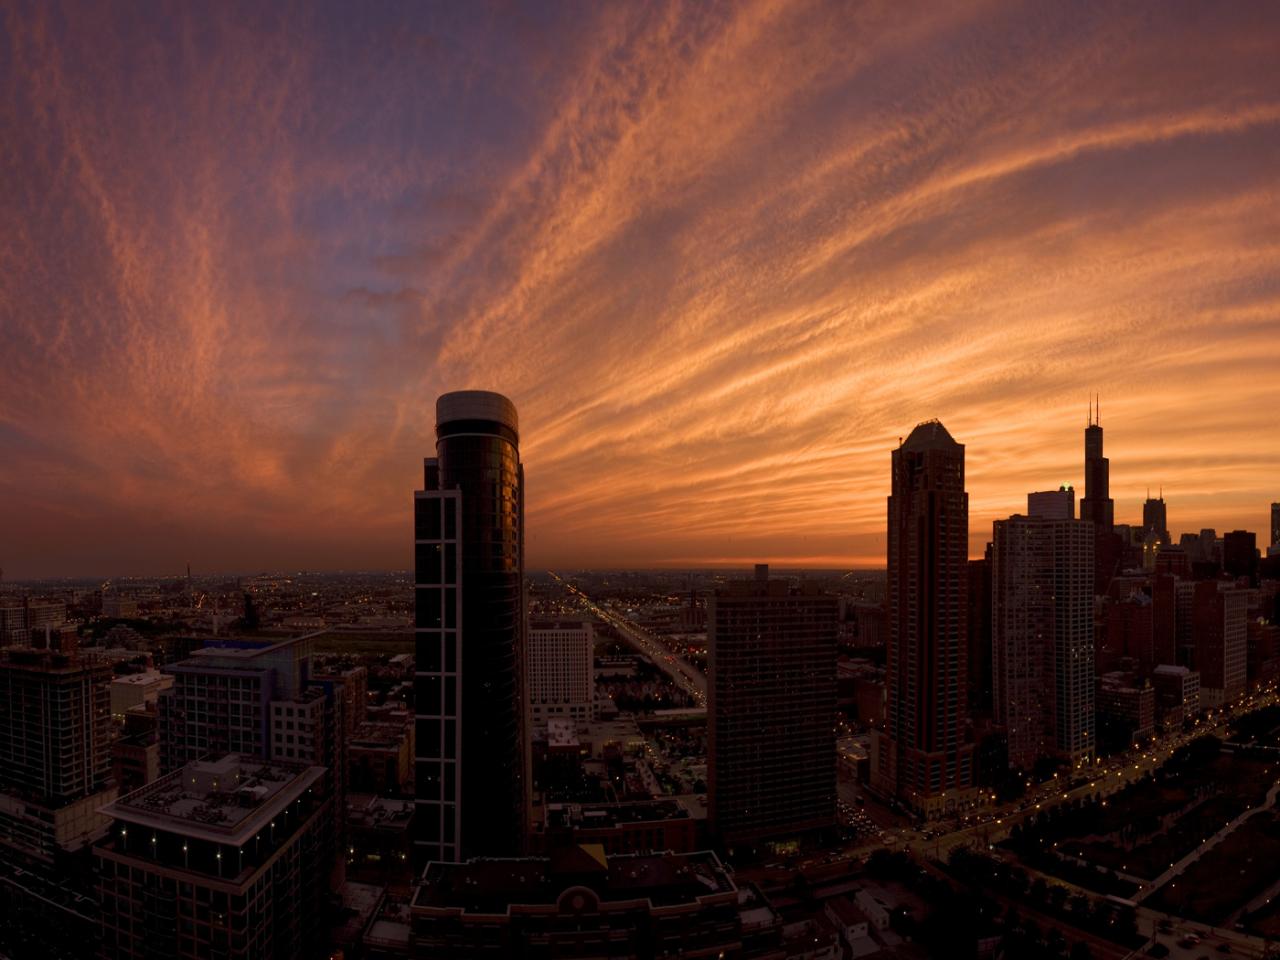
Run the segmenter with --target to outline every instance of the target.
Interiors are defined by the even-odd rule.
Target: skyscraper
[[[1111,532],[1114,526],[1114,503],[1109,494],[1109,460],[1103,454],[1103,429],[1100,425],[1100,414],[1091,405],[1089,421],[1085,433],[1085,495],[1081,502],[1080,518],[1093,522],[1100,531]]]
[[[1273,502],[1271,505],[1271,527],[1270,546],[1280,549],[1280,502]]]
[[[1168,528],[1166,503],[1161,496],[1154,498],[1149,497],[1145,500],[1143,508],[1143,524],[1144,534],[1154,534],[1157,542],[1163,545],[1170,544],[1171,540]]]
[[[964,447],[956,442],[941,423],[935,420],[919,424],[892,456],[892,492],[888,501],[888,573],[887,580],[889,635],[886,670],[886,714],[884,730],[873,740],[872,786],[881,793],[893,795],[925,817],[936,817],[973,798],[973,744],[967,741],[966,597],[968,540],[968,499],[964,487]]]
[[[1093,564],[1093,527],[1084,521],[1043,516],[1016,516],[994,523],[992,631],[995,666],[996,719],[1007,731],[1010,765],[1028,770],[1040,756],[1055,755],[1076,764],[1093,756],[1094,749]]]
[[[595,633],[591,622],[580,621],[537,620],[529,623],[527,634],[527,674],[529,705],[529,718],[535,725],[544,726],[549,719],[557,718],[581,722],[591,719],[594,685],[593,646]]]
[[[791,837],[835,824],[836,761],[833,723],[836,707],[836,643],[839,599],[808,584],[792,590],[784,580],[769,580],[767,567],[757,567],[756,579],[733,582],[715,591],[708,601],[708,791],[709,825],[719,841],[727,846]]]
[[[1094,593],[1104,593],[1120,562],[1123,552],[1123,546],[1115,535],[1114,503],[1109,494],[1109,461],[1103,454],[1103,433],[1097,406],[1091,405],[1088,424],[1085,433],[1085,495],[1080,504],[1080,519],[1092,522],[1094,526]]]
[[[527,782],[524,711],[523,472],[518,453],[518,420],[515,406],[502,395],[484,391],[460,391],[439,396],[436,411],[436,457],[425,460],[425,488],[415,493],[416,775],[415,855],[419,861],[442,860],[458,861],[479,856],[509,856],[521,854],[525,830]]]

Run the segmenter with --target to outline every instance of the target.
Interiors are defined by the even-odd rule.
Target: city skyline
[[[0,29],[0,163],[11,173],[0,211],[15,228],[0,239],[0,519],[5,577],[251,569],[408,569],[412,560],[400,513],[432,434],[431,397],[461,388],[501,389],[523,411],[530,567],[883,566],[887,454],[916,422],[938,416],[968,445],[972,557],[1027,490],[1083,481],[1078,439],[1089,395],[1100,393],[1117,522],[1139,523],[1146,490],[1163,487],[1173,535],[1202,528],[1265,530],[1280,453],[1264,442],[1280,353],[1275,237],[1280,234],[1280,66],[1268,41],[1280,27],[1276,7],[967,6],[922,14],[849,5],[650,6],[348,11],[310,7],[186,9],[153,24],[143,11],[11,4]]]

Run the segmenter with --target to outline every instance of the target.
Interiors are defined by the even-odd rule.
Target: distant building
[[[1114,526],[1114,502],[1109,495],[1109,460],[1104,455],[1104,433],[1100,423],[1100,415],[1092,410],[1085,434],[1085,495],[1081,502],[1080,518],[1092,522],[1100,531],[1111,532]]]
[[[1256,582],[1258,562],[1258,554],[1255,533],[1243,530],[1226,532],[1223,537],[1223,555],[1222,559],[1224,572],[1233,577],[1247,578],[1252,582]]]
[[[690,853],[703,848],[706,839],[702,836],[704,822],[694,818],[688,806],[674,798],[613,803],[587,804],[553,803],[546,806],[544,817],[531,837],[535,853],[545,855],[556,849],[587,844],[599,844],[608,855],[670,851],[676,853]]]
[[[1100,414],[1091,406],[1089,421],[1085,433],[1085,495],[1080,504],[1080,519],[1093,523],[1095,532],[1094,565],[1094,594],[1105,594],[1108,583],[1122,562],[1123,544],[1115,537],[1114,502],[1109,495],[1109,460],[1104,455],[1104,433],[1100,423]]]
[[[1270,537],[1270,547],[1280,548],[1280,502],[1273,502],[1270,507],[1270,528],[1271,532]]]
[[[1118,749],[1132,742],[1149,739],[1154,734],[1156,701],[1154,688],[1148,683],[1124,671],[1114,671],[1098,677],[1097,707],[1100,740],[1111,739],[1111,749]]]
[[[1027,516],[1056,520],[1075,520],[1075,490],[1070,484],[1063,484],[1056,490],[1028,493]]]
[[[895,797],[922,815],[933,819],[975,798],[973,748],[968,736],[966,604],[968,541],[968,498],[964,488],[964,449],[937,420],[919,424],[892,456],[892,490],[888,503],[888,602],[889,636],[886,677],[887,694],[885,726],[873,740],[871,787],[878,792]]]
[[[1162,496],[1155,498],[1148,497],[1145,501],[1143,508],[1143,528],[1144,534],[1153,535],[1158,543],[1162,546],[1170,545],[1171,540],[1168,528],[1166,503]]]
[[[546,858],[472,860],[466,863],[431,863],[412,900],[413,957],[473,958],[543,956],[633,958],[718,957],[746,959],[780,956],[781,923],[766,901],[751,888],[740,888],[713,853],[606,856],[598,846],[562,848]]]
[[[1093,557],[1094,531],[1089,522],[1040,516],[1015,517],[995,522],[993,537],[993,646],[995,662],[996,721],[1006,729],[1010,767],[1030,769],[1041,756],[1059,756],[1077,765],[1094,757]]]
[[[424,488],[414,494],[415,551],[416,769],[415,862],[467,859],[474,856],[510,856],[523,851],[530,775],[525,712],[525,612],[523,574],[523,470],[519,457],[516,407],[499,393],[464,391],[440,395],[436,405],[436,456],[424,461]]]
[[[332,801],[325,768],[295,764],[276,764],[231,755],[214,762],[194,762],[103,809],[114,821],[108,837],[96,846],[102,923],[101,956],[110,960],[149,956],[196,959],[216,956],[236,960],[265,957],[321,957],[329,931],[326,879],[334,851]]]
[[[132,597],[125,596],[115,593],[107,593],[102,596],[102,617],[112,619],[131,619],[137,617],[139,609],[137,600]]]
[[[975,718],[991,718],[994,710],[994,664],[992,640],[993,545],[988,543],[983,558],[969,561],[967,567],[968,578],[967,629],[967,698],[970,715]]]
[[[528,624],[527,670],[530,716],[533,723],[540,725],[552,717],[565,717],[577,721],[591,720],[594,695],[593,628],[591,622],[536,620]]]
[[[1186,720],[1194,717],[1200,712],[1200,675],[1186,667],[1164,664],[1156,667],[1152,674],[1152,685],[1155,692],[1157,721],[1168,727],[1180,725]]]
[[[55,628],[66,622],[66,605],[61,602],[33,602],[25,597],[21,604],[0,607],[0,646],[25,645],[32,642],[34,633],[42,632],[46,627]]]
[[[1192,619],[1193,666],[1201,675],[1201,705],[1206,708],[1217,708],[1235,700],[1245,693],[1247,681],[1247,656],[1249,591],[1216,581],[1202,581],[1194,584]]]
[[[745,845],[831,827],[835,822],[835,746],[837,598],[808,584],[792,590],[784,580],[769,580],[766,565],[755,580],[737,581],[716,590],[708,601],[708,796],[710,828],[718,841],[728,846]]]

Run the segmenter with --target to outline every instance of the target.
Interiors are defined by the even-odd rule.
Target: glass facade
[[[442,418],[437,425],[437,457],[428,463],[426,489],[417,495],[415,507],[417,815],[415,819],[419,860],[460,860],[478,856],[511,856],[521,853],[525,815],[525,787],[522,661],[524,634],[523,569],[523,480],[513,423],[476,417]]]

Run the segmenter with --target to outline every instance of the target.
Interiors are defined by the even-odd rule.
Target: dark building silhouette
[[[1280,502],[1273,502],[1270,507],[1270,511],[1271,523],[1270,546],[1280,549]]]
[[[1114,526],[1114,503],[1109,494],[1109,460],[1103,454],[1103,429],[1100,425],[1100,415],[1095,408],[1091,408],[1089,421],[1085,433],[1085,495],[1080,504],[1080,519],[1092,521],[1099,530],[1110,533]]]
[[[992,596],[992,544],[988,543],[983,558],[968,561],[967,648],[968,700],[970,717],[990,718],[993,710]]]
[[[1095,566],[1094,587],[1095,594],[1105,593],[1108,584],[1120,563],[1125,548],[1114,532],[1114,503],[1109,494],[1109,460],[1103,454],[1104,437],[1097,406],[1091,405],[1089,419],[1085,433],[1085,495],[1080,504],[1080,519],[1094,523],[1095,539],[1094,562]]]
[[[1156,541],[1163,546],[1171,543],[1167,520],[1167,506],[1162,496],[1155,498],[1148,497],[1145,501],[1143,508],[1143,529],[1144,535],[1154,535]]]
[[[1244,530],[1236,530],[1225,533],[1223,537],[1223,570],[1231,577],[1247,577],[1252,581],[1256,581],[1258,558],[1255,534]]]
[[[833,724],[836,707],[836,644],[839,608],[838,597],[822,593],[811,583],[792,590],[786,581],[768,579],[768,566],[757,566],[756,579],[733,582],[715,591],[708,601],[708,824],[719,842],[729,848],[766,840],[788,838],[835,825],[836,760]]]
[[[528,778],[524,723],[523,472],[518,453],[518,421],[515,406],[499,393],[462,391],[442,395],[437,402],[436,457],[425,460],[425,488],[415,494],[416,762],[415,856],[420,863],[435,860],[459,861],[479,856],[511,856],[523,852]]]
[[[880,793],[892,795],[924,817],[937,817],[974,798],[973,744],[968,739],[966,604],[968,549],[968,500],[964,485],[964,449],[937,420],[919,424],[892,456],[892,492],[888,501],[888,572],[887,579],[889,638],[886,659],[886,716],[884,729],[873,739],[872,786]]]

